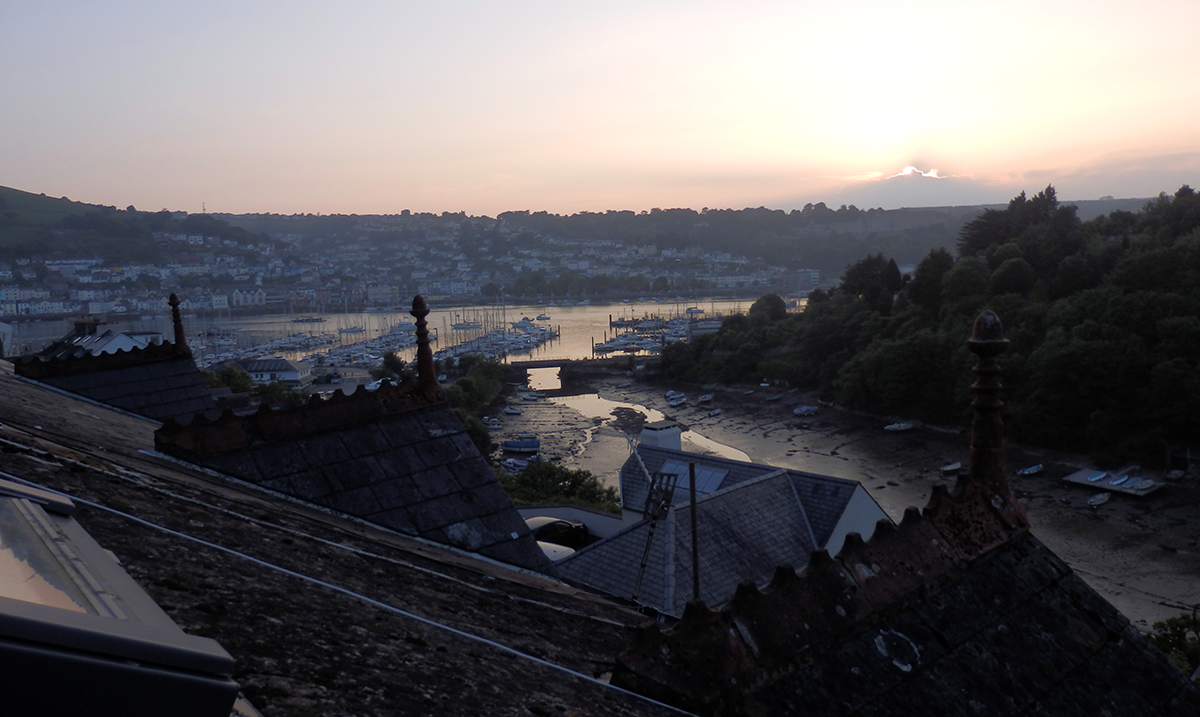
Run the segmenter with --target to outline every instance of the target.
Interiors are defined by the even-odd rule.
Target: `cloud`
[[[922,177],[938,179],[944,179],[945,177],[939,176],[937,168],[932,169],[928,172],[924,172],[913,166],[907,166],[898,173],[885,178],[890,179],[904,177],[908,177],[916,175]]]

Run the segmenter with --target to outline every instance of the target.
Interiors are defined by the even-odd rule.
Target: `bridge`
[[[619,368],[627,366],[629,362],[629,355],[621,355],[601,358],[587,359],[570,359],[566,358],[519,361],[509,362],[511,367],[521,369],[559,368],[566,366],[576,366],[586,368],[599,368],[612,367]],[[648,357],[637,357],[636,362],[645,363]],[[653,357],[656,361],[658,357]]]

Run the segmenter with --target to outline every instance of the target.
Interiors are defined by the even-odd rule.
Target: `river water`
[[[629,409],[644,415],[648,423],[664,420],[666,417],[661,411],[641,405],[611,400],[600,397],[598,393],[581,394],[551,397],[549,401],[571,408],[587,418],[598,419],[606,423],[612,422],[618,409]],[[685,446],[689,444],[697,451],[716,455],[724,458],[749,462],[749,455],[736,448],[712,440],[689,428],[681,434],[681,441]],[[558,368],[529,369],[528,385],[533,389],[539,391],[549,391],[558,390],[561,386]]]
[[[525,354],[510,354],[507,360],[550,359],[579,359],[592,357],[591,347],[614,335],[609,319],[655,317],[666,318],[683,315],[688,308],[703,309],[705,317],[745,312],[753,301],[722,299],[698,300],[655,300],[567,306],[543,304],[521,304],[499,307],[433,307],[427,320],[436,350],[449,348],[495,329],[507,328],[524,317],[550,316],[548,320],[536,322],[558,330],[558,338]],[[230,349],[247,350],[267,342],[292,335],[325,336],[336,345],[350,345],[380,337],[399,324],[401,332],[416,330],[406,326],[415,320],[406,310],[356,313],[328,313],[317,316],[269,315],[226,318],[186,316],[184,321],[189,340],[200,364],[211,354]],[[70,331],[71,321],[14,321],[15,342],[22,353],[36,351]],[[146,318],[109,315],[109,329],[134,331],[160,331],[170,338],[173,331],[165,301],[162,315]],[[298,361],[328,346],[271,353]],[[415,348],[397,351],[406,361],[414,358]],[[454,324],[479,324],[479,329],[455,330]]]

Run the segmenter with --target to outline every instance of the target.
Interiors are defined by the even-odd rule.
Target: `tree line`
[[[665,348],[661,369],[670,376],[702,382],[770,378],[818,391],[821,398],[854,408],[936,422],[961,422],[968,410],[972,357],[964,344],[974,319],[985,308],[998,313],[1011,346],[1001,358],[1006,390],[1005,422],[1010,436],[1036,444],[1090,453],[1103,463],[1137,460],[1147,465],[1163,465],[1172,446],[1194,442],[1200,430],[1200,197],[1188,185],[1150,201],[1139,212],[1117,211],[1082,223],[1073,207],[1058,204],[1052,185],[1031,198],[1022,193],[1002,209],[987,210],[960,229],[954,255],[942,248],[931,249],[909,276],[901,276],[895,262],[881,253],[863,257],[848,267],[834,291],[813,293],[803,314],[773,313],[766,296],[747,315],[727,318],[718,334]]]

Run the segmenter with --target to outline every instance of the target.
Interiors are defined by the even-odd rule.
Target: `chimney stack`
[[[977,356],[977,363],[973,370],[977,378],[971,388],[974,394],[969,465],[969,480],[990,495],[988,502],[1008,526],[1028,525],[1023,509],[1016,500],[1007,481],[1004,454],[1003,424],[1000,415],[1003,403],[998,396],[1002,387],[999,378],[1000,371],[995,357],[1007,350],[1009,341],[1004,338],[1000,319],[992,311],[984,311],[976,320],[967,343],[969,350]]]
[[[670,420],[663,420],[644,425],[639,437],[639,444],[647,446],[651,446],[680,451],[682,450],[681,441],[682,430],[679,424]]]
[[[429,338],[426,318],[430,311],[423,296],[417,294],[413,300],[411,313],[416,319],[417,358],[418,382],[422,387],[437,386],[437,381]]]
[[[169,297],[168,302],[171,308],[174,333],[174,345],[176,352],[186,352],[191,353],[187,343],[180,310],[180,301],[176,293],[171,293]]]

